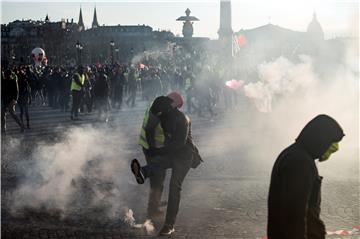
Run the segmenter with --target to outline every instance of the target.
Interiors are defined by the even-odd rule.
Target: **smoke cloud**
[[[122,218],[124,208],[129,206],[131,187],[135,185],[129,172],[128,164],[130,159],[137,156],[138,152],[131,151],[126,148],[133,142],[127,140],[120,130],[113,131],[108,128],[96,128],[87,126],[71,128],[64,133],[62,140],[51,144],[41,144],[37,146],[27,163],[19,162],[21,171],[24,175],[17,188],[9,197],[11,211],[15,214],[23,213],[27,209],[38,210],[57,211],[61,217],[82,217],[88,215],[96,215],[107,218]]]
[[[298,90],[303,90],[311,86],[310,84],[314,82],[316,78],[316,76],[312,68],[312,61],[310,57],[303,55],[300,58],[300,63],[294,64],[284,57],[280,57],[274,61],[261,64],[258,68],[258,75],[260,80],[254,83],[249,83],[244,86],[244,91],[246,96],[253,100],[258,110],[265,113],[272,111],[272,102],[275,97],[282,97],[290,94]]]
[[[333,154],[328,161],[318,164],[320,175],[324,176],[323,193],[323,205],[328,210],[336,210],[337,205],[331,200],[338,197],[333,189],[332,185],[350,183],[347,185],[358,185],[359,175],[359,71],[353,66],[358,64],[358,44],[355,39],[346,43],[348,47],[341,58],[337,58],[336,62],[307,55],[303,55],[294,60],[284,56],[262,63],[255,69],[255,73],[244,76],[231,76],[246,82],[238,91],[238,105],[226,111],[216,108],[218,115],[212,123],[192,115],[194,138],[205,162],[197,169],[191,172],[189,177],[205,179],[200,182],[193,180],[186,183],[184,195],[188,195],[195,206],[188,210],[185,218],[195,218],[193,227],[206,225],[210,227],[215,224],[224,230],[234,228],[233,224],[238,223],[239,230],[245,228],[257,235],[266,235],[267,197],[271,171],[275,160],[282,150],[294,142],[301,130],[311,119],[320,114],[328,114],[339,122],[346,135],[340,143],[340,150]],[[331,217],[325,217],[325,222],[329,229],[350,228],[358,224],[359,215],[356,209],[346,221],[335,220]],[[343,203],[342,207],[356,207],[348,201],[358,199],[358,188],[356,187],[351,195],[345,195],[349,200]],[[214,216],[216,220],[209,219],[209,215]],[[323,215],[327,215],[325,209]]]

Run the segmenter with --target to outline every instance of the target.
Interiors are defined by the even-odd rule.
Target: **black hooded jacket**
[[[145,129],[147,139],[151,148],[150,150],[143,150],[148,156],[153,155],[178,154],[182,152],[190,152],[193,146],[191,131],[191,120],[175,107],[174,109],[171,105],[172,100],[168,97],[164,96],[160,96],[155,99],[150,108],[150,112],[148,121],[147,125]],[[158,149],[153,147],[154,143],[154,129],[158,123],[160,123],[165,135],[165,145],[167,146]]]
[[[270,187],[268,199],[268,222],[267,233],[269,239],[324,239],[326,233],[325,226],[320,217],[321,187],[321,183],[322,177],[319,176],[315,161],[318,158],[323,155],[332,143],[340,141],[344,135],[343,131],[338,123],[333,119],[326,115],[319,115],[309,122],[302,130],[295,143],[286,148],[278,157],[274,165],[271,177]]]

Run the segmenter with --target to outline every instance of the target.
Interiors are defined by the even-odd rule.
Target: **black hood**
[[[167,113],[173,109],[173,108],[171,105],[172,101],[169,97],[163,96],[158,96],[153,102],[150,109],[153,114],[158,115],[161,111],[162,115],[163,115]]]
[[[296,142],[300,143],[305,149],[312,157],[312,158],[316,159],[323,155],[332,143],[341,141],[344,135],[342,128],[340,126],[334,119],[327,115],[318,115],[307,124],[300,133],[296,140]]]

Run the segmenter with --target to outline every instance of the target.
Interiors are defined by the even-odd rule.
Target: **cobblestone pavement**
[[[242,135],[237,135],[235,127],[246,128],[249,123],[245,116],[241,122],[226,122],[219,116],[212,120],[193,116],[193,128],[194,136],[206,162],[197,169],[190,172],[183,185],[181,206],[173,238],[260,238],[265,235],[267,209],[266,205],[269,179],[272,165],[276,155],[265,161],[256,161],[253,157],[256,145],[252,144],[242,145],[234,143],[234,139],[242,143]],[[31,239],[60,238],[108,239],[123,238],[153,238],[155,236],[147,235],[145,229],[133,228],[125,224],[121,215],[111,219],[101,217],[93,211],[84,216],[63,218],[57,211],[29,207],[20,214],[14,213],[9,205],[12,199],[12,193],[26,178],[18,168],[21,164],[25,169],[27,164],[18,163],[22,161],[36,163],[36,159],[30,157],[38,145],[52,144],[63,140],[63,133],[70,128],[87,126],[104,127],[102,123],[97,121],[94,113],[82,115],[82,121],[70,121],[69,114],[45,107],[31,107],[32,129],[22,134],[10,118],[7,134],[2,136],[1,186],[2,200],[1,238],[27,238]],[[333,177],[331,172],[324,171],[322,213],[322,217],[329,231],[344,229],[350,230],[355,226],[360,225],[359,214],[359,191],[358,162],[354,159],[351,174],[344,171],[345,177]],[[133,156],[142,156],[132,142],[136,142],[138,128],[141,122],[145,106],[140,106],[133,109],[126,108],[112,113],[112,118],[106,127],[111,131],[120,128],[128,138],[127,149],[136,151]],[[127,207],[134,211],[137,222],[145,221],[145,216],[148,184],[139,186],[132,182],[122,192],[126,197]],[[230,146],[224,149],[214,142],[212,135],[217,135],[219,140]],[[329,236],[329,238],[360,238],[360,236]],[[163,217],[154,222],[157,230],[161,225]],[[271,136],[268,142],[260,142],[265,148],[271,141]],[[269,157],[258,151],[258,158]],[[255,133],[267,134],[259,129],[253,129]]]

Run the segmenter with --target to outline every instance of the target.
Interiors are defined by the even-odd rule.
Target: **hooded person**
[[[175,231],[174,226],[180,203],[181,186],[189,170],[192,166],[193,152],[194,146],[192,140],[190,119],[178,109],[183,105],[183,99],[181,95],[175,91],[165,96],[156,97],[149,110],[146,111],[140,137],[140,145],[142,145],[147,163],[147,165],[141,167],[137,159],[134,159],[131,163],[131,169],[138,183],[143,184],[146,178],[150,178],[150,193],[148,209],[148,213],[150,218],[162,212],[158,209],[162,193],[166,169],[172,169],[170,184],[167,211],[164,225],[159,234],[161,235],[170,235]]]
[[[317,158],[321,162],[328,160],[330,155],[338,150],[340,142],[344,135],[343,131],[339,124],[332,118],[326,115],[318,115],[307,124],[300,133],[295,142],[280,153],[273,167],[268,198],[268,212],[267,233],[269,239],[325,239],[326,232],[324,223],[320,218],[321,186],[322,177],[319,174],[315,161]]]
[[[6,70],[2,76],[1,85],[1,130],[4,135],[6,132],[6,117],[7,113],[9,113],[17,124],[19,125],[21,132],[24,132],[24,126],[16,114],[15,107],[17,103],[19,95],[18,78],[16,74],[12,71],[10,69]]]

